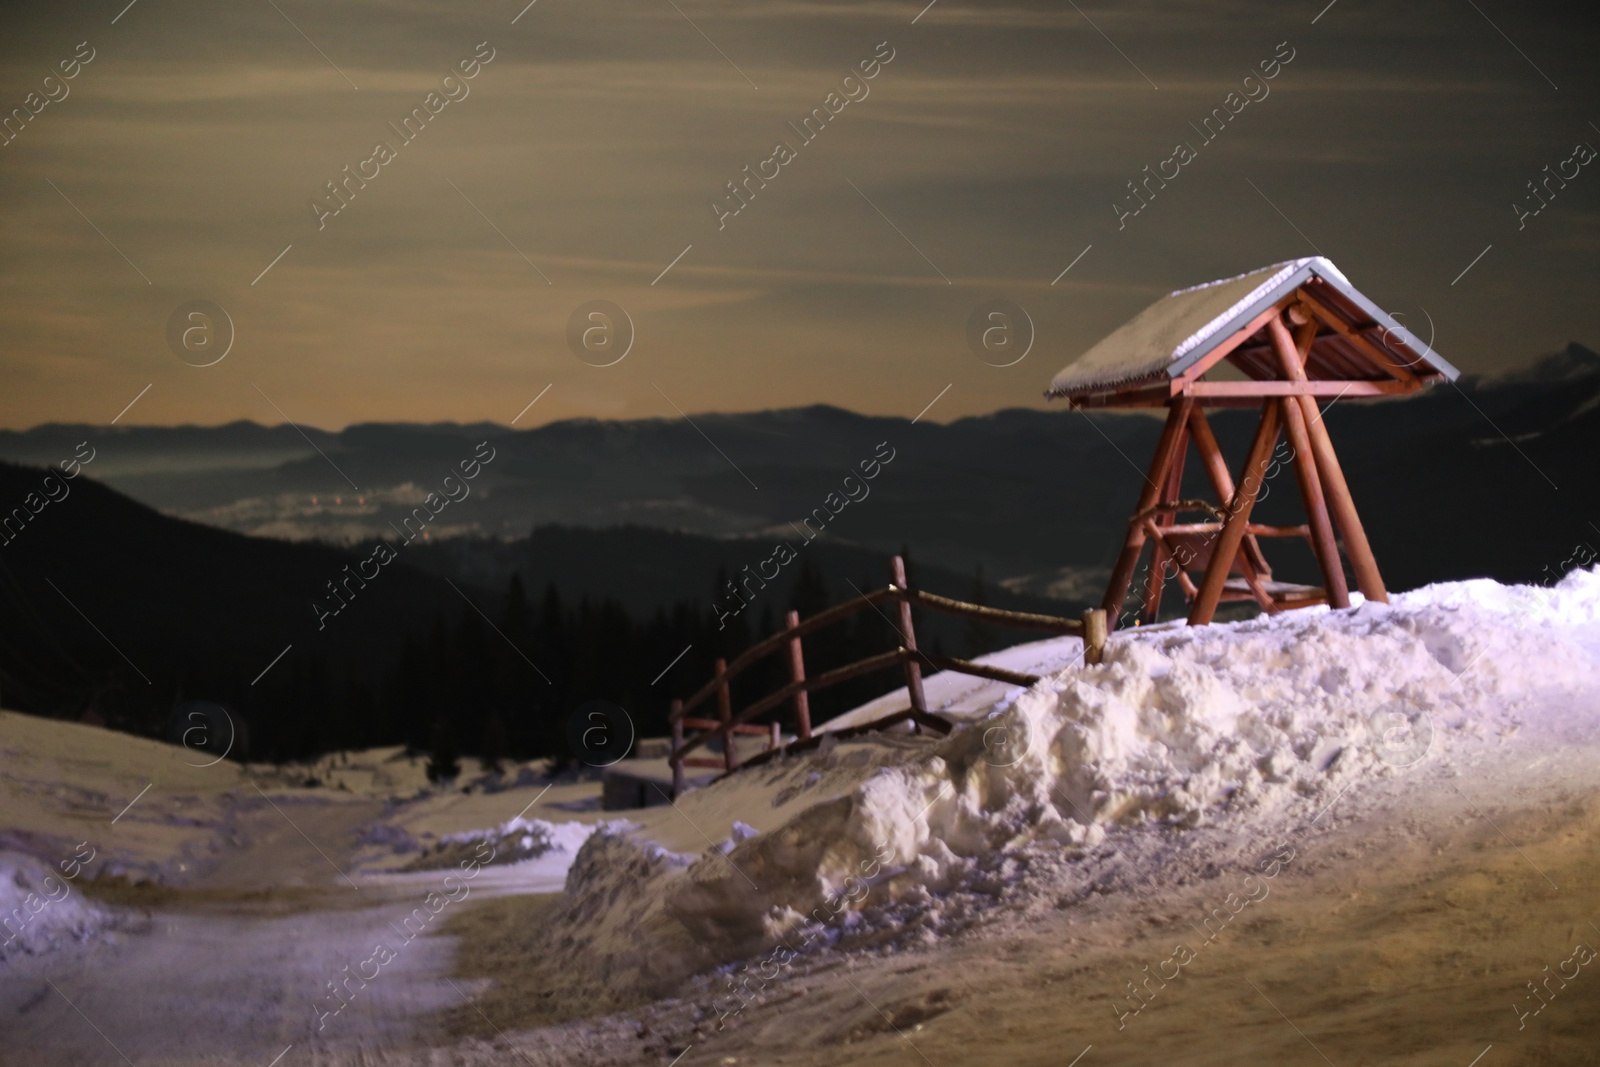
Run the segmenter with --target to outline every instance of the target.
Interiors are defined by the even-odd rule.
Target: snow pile
[[[519,816],[491,829],[446,834],[404,869],[421,870],[454,867],[460,860],[476,855],[479,843],[487,843],[493,847],[494,863],[504,865],[541,857],[551,852],[576,853],[594,830],[592,826],[575,822],[552,823],[538,819],[527,819]]]
[[[109,928],[113,921],[112,913],[86,901],[67,879],[30,856],[14,852],[0,852],[0,961],[23,954],[41,954],[70,941],[84,941]]]
[[[1436,586],[1344,611],[1304,610],[1238,624],[1115,635],[1100,666],[1073,668],[1047,679],[987,718],[871,772],[848,792],[809,806],[767,833],[741,833],[697,857],[668,853],[616,823],[595,832],[567,875],[569,904],[556,932],[558,952],[598,968],[607,980],[657,992],[682,976],[830,928],[894,921],[913,907],[927,936],[937,936],[961,887],[1002,884],[1018,875],[1008,858],[1025,846],[1095,845],[1110,826],[1191,827],[1221,820],[1265,819],[1321,801],[1362,774],[1392,774],[1455,745],[1511,734],[1534,703],[1558,688],[1589,685],[1595,659],[1581,642],[1582,630],[1600,622],[1600,569],[1573,573],[1556,588],[1504,587],[1487,580]],[[832,751],[786,761],[763,779],[782,796],[798,782],[831,772],[840,754]],[[739,775],[706,791],[742,788]]]
[[[581,974],[611,991],[666,994],[677,980],[719,961],[697,950],[681,925],[662,911],[661,889],[680,879],[695,859],[631,837],[627,822],[599,823],[567,872],[564,906],[552,930],[551,953],[568,966],[575,977]]]

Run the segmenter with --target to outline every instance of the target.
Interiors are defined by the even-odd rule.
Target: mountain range
[[[969,577],[981,566],[989,581],[1016,592],[1077,602],[1093,600],[1114,555],[1160,426],[1145,414],[1013,409],[945,424],[861,415],[825,405],[785,410],[624,421],[567,420],[524,431],[488,424],[361,424],[336,432],[236,423],[215,427],[96,427],[53,424],[0,434],[0,459],[41,465],[67,458],[81,440],[97,449],[89,476],[167,514],[250,535],[349,544],[391,535],[483,440],[495,451],[466,496],[440,513],[411,553],[424,568],[498,586],[511,571],[577,577],[586,590],[609,592],[640,608],[708,593],[714,556],[737,570],[760,556],[705,547],[704,538],[802,542],[808,514],[830,518],[816,546],[858,549],[878,559],[908,544],[922,563]],[[1394,588],[1478,575],[1536,581],[1597,532],[1593,456],[1600,441],[1600,356],[1575,343],[1508,376],[1464,379],[1404,401],[1333,403],[1325,416],[1386,577]],[[1212,419],[1226,453],[1241,456],[1254,423],[1251,412],[1224,411]],[[842,507],[844,479],[882,448],[894,457]],[[1295,514],[1298,495],[1288,479],[1260,505],[1264,521]],[[1291,548],[1279,571],[1289,577],[1313,577],[1310,555]],[[613,532],[584,539],[550,528]]]

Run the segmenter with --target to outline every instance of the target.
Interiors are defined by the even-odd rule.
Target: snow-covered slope
[[[917,937],[933,938],[968,921],[974,885],[989,893],[1020,876],[1018,859],[1034,848],[1060,854],[1094,846],[1110,831],[1181,830],[1203,825],[1267,826],[1331,801],[1360,776],[1390,776],[1468,745],[1496,744],[1532,720],[1595,715],[1595,634],[1600,625],[1600,569],[1572,574],[1556,588],[1504,587],[1489,581],[1445,584],[1338,612],[1311,609],[1237,624],[1117,634],[1102,665],[1066,667],[1019,695],[1013,690],[942,741],[897,736],[825,746],[819,751],[751,769],[684,798],[666,818],[686,824],[705,848],[669,849],[664,823],[604,825],[583,845],[570,871],[555,942],[570,964],[612,984],[658,993],[685,975],[781,945],[780,953],[829,940],[840,931],[911,924]],[[740,820],[726,841],[712,840],[733,816]]]

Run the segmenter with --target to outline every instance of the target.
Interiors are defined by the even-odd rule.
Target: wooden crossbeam
[[[1183,387],[1183,391],[1196,398],[1321,396],[1332,397],[1366,397],[1404,395],[1421,389],[1421,383],[1410,384],[1396,381],[1315,381],[1302,379],[1290,381],[1266,380],[1211,382],[1196,382]],[[1173,386],[1176,391],[1182,380],[1174,380]]]

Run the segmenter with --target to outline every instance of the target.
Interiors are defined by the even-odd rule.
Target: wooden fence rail
[[[924,652],[917,647],[912,615],[914,607],[1005,626],[1083,636],[1085,663],[1100,663],[1108,634],[1104,610],[1088,609],[1080,620],[986,607],[908,588],[902,557],[891,559],[891,584],[802,620],[794,610],[787,614],[784,630],[762,640],[729,662],[719,659],[712,679],[686,699],[671,701],[673,798],[685,791],[685,767],[717,767],[728,773],[740,767],[736,736],[767,736],[768,749],[744,765],[769,759],[782,745],[777,721],[759,727],[749,721],[792,702],[799,736],[784,749],[799,752],[821,741],[812,734],[808,694],[871,673],[898,667],[905,678],[909,707],[854,730],[836,732],[841,737],[882,729],[910,720],[916,729],[927,728],[948,732],[949,724],[928,712],[922,681],[922,667],[965,674],[1025,687],[1039,681],[1037,676]],[[893,601],[900,647],[811,677],[805,676],[802,637],[863,611]],[[730,699],[730,682],[755,663],[778,652],[785,652],[791,681],[786,685],[733,714]],[[721,739],[721,757],[694,757],[689,754],[715,737]],[[717,718],[690,717],[688,713],[714,698]]]

